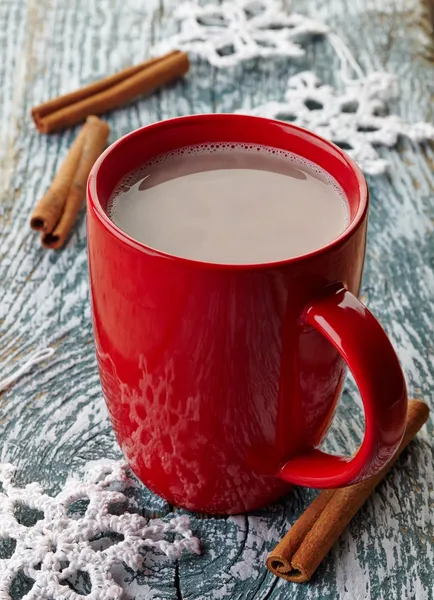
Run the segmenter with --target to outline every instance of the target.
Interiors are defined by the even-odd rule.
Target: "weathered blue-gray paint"
[[[170,15],[177,0],[102,0],[97,3],[84,0],[0,0],[0,363],[5,375],[34,348],[51,344],[58,348],[53,360],[22,379],[0,398],[1,460],[16,463],[20,483],[37,479],[51,491],[57,490],[68,473],[97,458],[121,455],[108,422],[97,376],[90,322],[84,217],[80,221],[65,250],[57,253],[44,251],[27,224],[31,208],[47,187],[76,131],[46,137],[36,133],[28,113],[31,106],[146,57],[149,46],[174,28]],[[355,519],[319,569],[310,585],[294,585],[274,578],[264,567],[264,557],[308,504],[314,492],[300,489],[281,502],[255,514],[228,519],[193,516],[193,526],[204,545],[203,557],[185,557],[177,564],[157,568],[150,559],[145,572],[118,574],[129,581],[125,599],[329,599],[433,599],[434,554],[434,477],[431,422]],[[391,162],[390,174],[369,181],[372,194],[368,251],[363,291],[366,301],[387,329],[397,348],[407,376],[410,393],[431,403],[434,389],[434,147],[405,142],[397,150],[381,151]],[[390,107],[408,120],[434,120],[433,107],[434,90],[433,42],[428,33],[428,21],[418,0],[294,0],[291,8],[324,20],[345,39],[365,71],[385,69],[399,76],[401,95]],[[305,59],[289,64],[287,60],[253,61],[226,71],[214,71],[206,63],[194,64],[187,80],[106,116],[112,129],[111,141],[139,126],[166,117],[194,112],[231,111],[282,98],[288,76],[304,68],[315,70],[323,81],[339,85],[338,62],[324,40],[309,45]],[[326,445],[333,451],[352,451],[363,434],[363,417],[356,390],[350,379]],[[153,514],[165,514],[171,507],[144,490],[141,505]]]

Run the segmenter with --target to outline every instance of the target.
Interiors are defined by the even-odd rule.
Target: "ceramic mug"
[[[381,326],[358,298],[364,261],[368,210],[368,188],[357,165],[335,145],[294,125],[251,116],[215,114],[182,117],[152,124],[124,136],[107,149],[94,166],[88,182],[88,242],[92,308],[97,357],[103,391],[116,436],[130,466],[143,483],[172,504],[210,513],[235,513],[261,507],[286,493],[293,484],[322,488],[345,486],[373,475],[387,463],[399,445],[405,426],[407,397],[405,381],[395,353]],[[350,206],[350,223],[342,234],[325,246],[302,256],[258,266],[213,264],[173,256],[146,246],[120,230],[108,217],[105,209],[115,186],[130,171],[158,154],[188,145],[222,141],[261,144],[291,151],[316,163],[332,175],[343,188]],[[365,436],[358,452],[353,457],[332,456],[317,449],[329,428],[348,365],[360,389],[365,413]]]

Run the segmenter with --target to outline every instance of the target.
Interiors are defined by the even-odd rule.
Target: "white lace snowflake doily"
[[[111,514],[112,506],[129,501],[123,491],[138,484],[128,478],[126,465],[119,462],[98,464],[88,470],[83,480],[69,478],[60,493],[53,497],[46,494],[38,483],[32,483],[23,488],[16,488],[13,483],[14,467],[8,464],[0,465],[0,481],[4,490],[0,493],[0,539],[17,542],[11,556],[0,560],[0,600],[10,600],[9,590],[14,579],[21,572],[35,581],[32,588],[21,600],[80,600],[83,596],[66,585],[66,580],[80,573],[86,573],[91,583],[91,591],[86,597],[90,600],[120,600],[123,590],[114,580],[110,571],[115,564],[124,563],[135,571],[141,567],[143,560],[143,552],[147,549],[162,552],[172,559],[180,558],[183,549],[193,553],[200,553],[198,538],[193,537],[187,516],[149,520],[136,513]],[[28,527],[17,521],[15,514],[17,504],[43,513],[43,517],[33,525]],[[84,515],[70,514],[70,506],[79,499],[88,502]],[[111,533],[118,537],[113,544],[101,549],[101,537]]]
[[[261,57],[269,58],[280,56],[296,58],[304,54],[303,44],[318,36],[325,36],[340,60],[340,76],[346,90],[340,94],[332,86],[321,84],[314,72],[306,71],[290,77],[284,102],[273,101],[244,112],[293,122],[333,141],[355,159],[367,174],[376,175],[383,173],[389,164],[378,153],[377,146],[394,147],[401,135],[417,142],[434,139],[434,127],[428,123],[407,124],[399,116],[387,114],[387,100],[397,95],[396,77],[387,73],[372,73],[366,76],[342,39],[323,23],[299,14],[287,14],[282,8],[280,0],[225,0],[221,3],[211,2],[201,6],[198,1],[180,3],[174,15],[180,24],[180,32],[153,48],[155,54],[171,49],[178,48],[199,56],[218,68],[232,66],[247,59]]]
[[[217,67],[228,67],[250,58],[280,56],[294,58],[304,55],[302,44],[317,36],[322,36],[328,32],[328,26],[300,14],[288,14],[282,10],[280,0],[226,0],[220,4],[211,3],[201,6],[196,2],[182,2],[173,14],[180,26],[180,32],[157,45],[153,50],[156,55],[172,49],[179,49],[199,56]]]
[[[379,156],[377,146],[393,147],[397,143],[399,136],[404,136],[418,142],[434,139],[434,127],[427,123],[407,124],[397,115],[387,115],[387,100],[396,95],[396,80],[392,75],[385,73],[373,73],[361,79],[347,80],[344,92],[338,93],[332,86],[321,84],[314,72],[306,71],[289,78],[284,102],[270,102],[244,112],[285,121],[289,121],[308,129],[334,142],[348,153],[367,174],[376,175],[383,173],[388,165],[387,161]]]

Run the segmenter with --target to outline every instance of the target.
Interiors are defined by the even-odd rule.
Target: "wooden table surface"
[[[0,0],[0,368],[5,376],[36,347],[56,346],[55,357],[26,376],[0,397],[1,460],[17,464],[19,483],[37,480],[51,492],[58,490],[67,475],[90,460],[120,456],[103,401],[96,366],[90,318],[85,225],[83,214],[66,248],[59,252],[44,251],[27,225],[31,208],[47,187],[75,134],[75,130],[47,137],[37,133],[28,114],[33,105],[146,58],[149,47],[174,29],[171,14],[177,0]],[[434,494],[433,427],[431,421],[348,528],[308,585],[295,585],[275,578],[264,567],[264,557],[302,512],[315,492],[298,488],[287,499],[256,513],[227,518],[192,517],[193,528],[205,549],[201,557],[184,556],[178,563],[148,561],[145,572],[125,572],[125,599],[352,599],[430,599],[434,597]],[[368,180],[372,194],[367,260],[362,296],[389,333],[404,367],[411,396],[423,397],[434,408],[434,146],[400,142],[398,149],[380,151],[391,163],[389,174]],[[325,21],[344,38],[365,71],[386,70],[399,77],[400,95],[390,108],[409,121],[434,120],[433,40],[429,29],[428,10],[416,0],[294,0],[291,8]],[[106,116],[111,128],[111,141],[141,125],[172,116],[196,112],[231,111],[282,98],[288,74],[310,67],[327,83],[336,83],[338,62],[324,40],[308,44],[306,58],[295,65],[283,59],[251,61],[240,67],[217,71],[204,62],[193,65],[187,80]],[[326,445],[330,450],[352,452],[363,433],[363,416],[355,385],[349,380]],[[144,494],[143,507],[165,515],[171,508],[155,496]],[[12,597],[20,598],[26,582],[19,580]]]

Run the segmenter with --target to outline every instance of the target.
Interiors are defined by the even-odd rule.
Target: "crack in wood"
[[[176,560],[175,568],[174,581],[175,588],[176,594],[176,599],[179,600],[183,600],[180,581],[179,566],[179,560]]]

